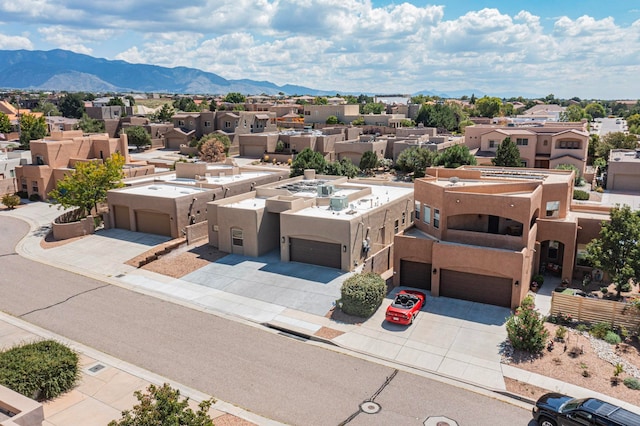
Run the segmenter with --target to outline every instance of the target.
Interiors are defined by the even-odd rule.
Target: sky
[[[556,98],[609,99],[640,99],[640,2],[636,0],[543,0],[529,1],[507,0],[398,1],[380,0],[192,0],[181,2],[162,0],[0,0],[0,49],[50,50],[60,48],[97,57],[170,67],[185,66],[215,73],[227,79],[267,80],[279,85],[292,84],[336,92],[413,93],[424,90],[446,92],[478,90],[491,96],[543,96],[554,94]]]

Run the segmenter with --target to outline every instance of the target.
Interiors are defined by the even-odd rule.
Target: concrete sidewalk
[[[348,324],[335,321],[322,314],[331,310],[331,301],[339,298],[339,287],[332,279],[344,280],[348,274],[309,283],[302,271],[294,271],[293,276],[284,280],[268,259],[232,259],[205,267],[179,280],[126,265],[126,261],[167,239],[163,237],[120,230],[109,230],[49,249],[43,249],[40,244],[51,222],[60,212],[43,203],[34,203],[14,211],[1,213],[24,219],[30,223],[32,230],[16,247],[16,251],[25,257],[189,307],[242,321],[263,324],[320,340],[324,340],[347,350],[425,371],[448,381],[452,379],[493,391],[506,393],[504,376],[576,396],[595,396],[619,405],[628,405],[604,395],[521,370],[501,363],[500,345],[506,338],[505,322],[510,310],[503,308],[446,298],[430,298],[412,327],[400,327],[384,322],[384,313],[389,297],[373,317],[360,324]],[[297,285],[303,303],[312,307],[306,310],[276,303],[268,296],[280,292],[285,293]],[[552,283],[546,283],[536,295],[536,306],[544,313],[548,313]],[[258,290],[262,282],[272,286],[269,291]],[[256,298],[247,297],[242,294],[250,294]]]

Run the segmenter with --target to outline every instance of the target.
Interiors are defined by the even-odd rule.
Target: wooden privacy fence
[[[617,327],[622,326],[630,330],[637,330],[640,326],[640,311],[629,303],[583,297],[575,295],[553,292],[551,306],[551,314],[556,315],[561,314],[566,315],[570,315],[576,320],[589,323],[607,322]]]

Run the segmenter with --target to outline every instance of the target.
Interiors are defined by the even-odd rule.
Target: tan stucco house
[[[640,192],[640,149],[632,150],[615,149],[610,151],[607,170],[606,189],[616,191]]]

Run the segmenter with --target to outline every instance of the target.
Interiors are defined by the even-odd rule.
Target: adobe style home
[[[258,187],[255,192],[210,202],[207,207],[209,244],[226,252],[251,256],[261,256],[273,250],[279,250],[282,262],[292,261],[313,264],[351,271],[357,268],[377,253],[382,253],[372,268],[378,272],[383,272],[390,268],[388,250],[393,241],[393,236],[411,225],[413,210],[413,188],[406,185],[379,185],[333,176],[316,176],[314,170],[306,170],[305,175]]]
[[[53,132],[48,138],[30,141],[31,164],[16,166],[15,171],[18,190],[26,192],[29,196],[36,194],[43,200],[47,198],[47,194],[56,187],[56,182],[72,171],[76,162],[97,161],[101,162],[115,153],[123,155],[125,159],[124,175],[128,177],[153,173],[153,166],[149,166],[142,162],[131,162],[128,153],[127,137],[125,133],[118,138],[111,138],[106,134],[94,134],[84,135],[80,129],[76,131],[69,131]]]
[[[616,191],[634,192],[636,193],[640,192],[640,148],[635,150],[614,149],[609,152],[609,160],[606,173],[606,189]]]
[[[231,161],[224,164],[213,164],[201,162],[193,163],[176,163],[176,171],[133,178],[123,180],[127,187],[110,190],[107,194],[107,202],[110,214],[106,221],[111,228],[118,228],[167,236],[173,238],[183,237],[186,227],[206,221],[207,217],[207,202],[253,191],[258,186],[284,179],[288,175],[288,171],[282,170],[241,169]]]
[[[579,277],[591,268],[581,269],[576,264],[576,257],[581,257],[588,242],[598,236],[601,221],[608,219],[608,209],[592,212],[572,208],[574,171],[469,166],[456,169],[428,168],[426,177],[415,181],[415,225],[394,237],[394,286],[409,286],[429,290],[433,296],[451,297],[512,308],[518,307],[528,291],[532,276],[544,267],[564,278]]]
[[[542,124],[530,125],[477,125],[465,127],[465,143],[471,150],[475,150],[475,154],[478,165],[490,165],[498,147],[507,136],[516,144],[520,152],[520,156],[524,167],[534,168],[553,169],[562,164],[570,164],[576,167],[582,177],[585,173],[588,149],[589,135],[586,129],[586,122],[573,123],[555,122],[547,122]]]

